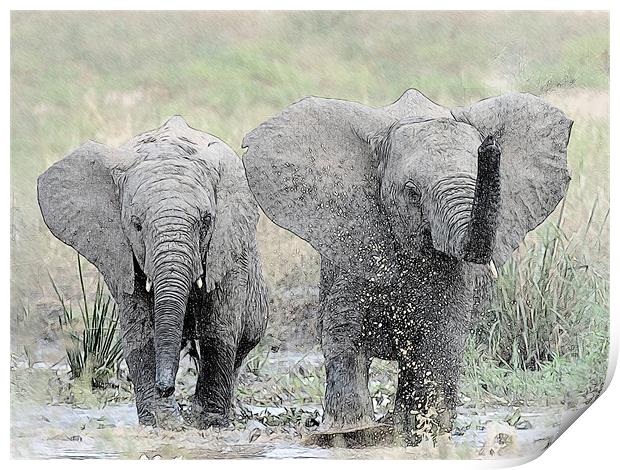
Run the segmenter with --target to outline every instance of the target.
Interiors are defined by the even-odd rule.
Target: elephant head
[[[240,159],[226,144],[217,138],[189,127],[181,117],[175,115],[158,129],[137,136],[117,150],[95,142],[88,142],[48,169],[38,180],[38,198],[44,221],[56,237],[74,248],[98,268],[116,299],[137,292],[152,297],[154,308],[156,387],[162,397],[173,393],[182,338],[183,323],[189,295],[192,289],[212,290],[242,255],[244,240],[248,240],[257,223],[255,203],[247,185]]]
[[[414,257],[430,249],[469,262],[503,264],[527,233],[543,221],[554,209],[565,193],[569,180],[566,162],[566,149],[572,123],[560,110],[529,94],[510,94],[484,100],[467,107],[450,110],[434,103],[416,90],[408,90],[394,103],[385,107],[373,108],[355,102],[309,97],[293,104],[246,135],[242,145],[248,149],[243,159],[250,187],[264,211],[274,222],[304,238],[325,257],[362,275],[375,278],[383,266],[404,255]]]

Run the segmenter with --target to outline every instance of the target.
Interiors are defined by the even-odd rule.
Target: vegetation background
[[[474,326],[468,351],[463,393],[472,399],[565,404],[590,401],[598,395],[605,379],[608,346],[609,204],[609,21],[607,13],[576,12],[80,12],[12,12],[11,43],[11,348],[15,355],[50,364],[62,359],[62,308],[50,280],[50,274],[67,302],[76,302],[83,296],[75,267],[76,253],[53,237],[41,219],[36,199],[36,176],[89,138],[114,146],[143,131],[157,127],[172,114],[182,114],[191,126],[217,135],[239,152],[243,135],[289,104],[307,95],[343,98],[377,106],[395,101],[406,88],[414,87],[445,106],[465,105],[485,97],[513,91],[533,92],[561,108],[575,121],[568,151],[572,180],[565,203],[534,233],[501,271],[496,298],[487,315]],[[257,232],[272,297],[272,318],[266,342],[249,361],[248,368],[260,368],[262,355],[272,347],[307,350],[315,348],[311,325],[317,298],[319,257],[307,244],[262,217]],[[85,263],[83,277],[87,293],[97,290],[97,272]],[[312,389],[320,397],[321,385]]]

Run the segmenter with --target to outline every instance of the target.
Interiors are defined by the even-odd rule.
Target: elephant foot
[[[153,427],[156,426],[156,422],[155,415],[149,411],[145,411],[138,415],[138,421],[140,425],[145,426],[149,426]]]
[[[389,445],[393,443],[394,439],[393,427],[385,424],[375,423],[373,425],[351,429],[335,429],[324,431],[317,431],[307,435],[304,439],[304,444],[325,447],[362,448],[364,447],[382,445]]]
[[[354,448],[378,445],[390,445],[393,441],[393,427],[390,425],[376,422],[369,418],[363,418],[353,422],[337,422],[329,417],[327,417],[316,431],[306,436],[304,442],[309,445],[316,445],[324,447],[343,447]]]
[[[172,396],[167,398],[162,398],[155,403],[153,407],[153,411],[154,425],[163,429],[175,431],[179,431],[187,429],[187,427],[181,414],[180,408]]]
[[[393,426],[394,424],[394,415],[393,413],[388,411],[387,413],[377,420],[378,423]]]
[[[197,403],[193,403],[189,418],[188,419],[191,425],[199,429],[207,429],[211,427],[227,427],[230,423],[229,417],[225,414],[205,411],[203,407]]]
[[[153,412],[153,405],[152,401],[137,400],[136,404],[138,419],[139,424],[143,426],[156,426],[155,416]]]
[[[447,412],[439,413],[432,411],[427,414],[403,410],[403,411],[395,413],[392,417],[394,425],[394,440],[396,444],[403,446],[418,446],[425,440],[435,443],[442,436],[450,436],[452,421],[452,413]]]
[[[192,425],[199,429],[207,429],[211,427],[227,427],[230,423],[229,418],[223,415],[215,413],[201,413],[200,415],[192,417]]]

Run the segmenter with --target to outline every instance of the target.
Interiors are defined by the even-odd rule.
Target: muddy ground
[[[283,351],[269,353],[259,367],[258,374],[247,369],[241,374],[234,421],[228,428],[172,432],[138,425],[135,408],[129,392],[122,384],[108,390],[94,393],[81,389],[67,379],[68,372],[63,364],[28,363],[14,359],[11,372],[13,397],[11,409],[11,453],[14,458],[51,458],[208,459],[231,458],[363,458],[380,459],[457,458],[472,459],[495,458],[521,458],[538,455],[552,443],[582,409],[562,406],[536,407],[518,407],[473,403],[463,396],[452,436],[441,436],[434,445],[429,439],[417,447],[405,448],[389,444],[389,436],[381,437],[361,448],[356,444],[338,442],[322,447],[314,444],[313,433],[322,413],[319,388],[313,391],[311,382],[319,380],[320,356],[316,351],[305,355]],[[191,362],[187,359],[182,362],[178,391],[179,402],[184,410],[188,406],[195,380]],[[374,392],[376,410],[388,410],[392,396],[389,389],[385,394]],[[263,403],[286,401],[286,390],[300,397],[293,403],[269,406]],[[303,383],[294,383],[290,377],[292,371],[310,384],[310,389],[303,390]],[[381,377],[386,371],[379,371],[379,381],[389,381],[393,378]],[[299,394],[292,390],[292,386],[299,388]],[[274,395],[267,397],[269,389]]]

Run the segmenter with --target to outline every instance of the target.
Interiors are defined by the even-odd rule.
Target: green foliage
[[[68,304],[51,276],[51,282],[62,308],[62,315],[58,317],[61,329],[66,335],[67,342],[65,346],[66,356],[73,379],[84,378],[89,379],[93,388],[104,388],[109,378],[115,374],[122,358],[122,346],[120,338],[117,334],[118,320],[117,308],[109,293],[105,292],[103,282],[98,278],[93,300],[89,303],[84,283],[80,256],[78,255],[77,264],[82,296],[82,302],[78,302],[80,313],[79,319],[75,319],[73,306]]]
[[[591,243],[601,235],[588,236],[596,207],[593,207],[588,221],[581,233],[568,237],[561,228],[562,211],[557,224],[548,224],[538,240],[528,242],[504,266],[498,279],[492,306],[477,327],[475,334],[478,344],[483,345],[487,356],[508,367],[535,370],[540,369],[543,363],[551,361],[558,356],[573,358],[580,357],[592,337],[597,335],[607,337],[605,321],[608,308],[608,280],[588,262],[583,245]]]
[[[535,371],[511,367],[497,362],[487,355],[483,345],[476,345],[473,339],[469,341],[465,353],[465,361],[464,376],[459,389],[467,404],[495,404],[517,406],[543,406],[562,405],[569,407],[588,405],[600,396],[605,380],[607,369],[607,339],[596,338],[578,358],[569,358],[555,355],[552,360],[542,363],[539,369]]]
[[[557,221],[549,221],[515,253],[501,270],[491,307],[475,327],[466,349],[462,394],[478,402],[497,402],[503,404],[543,405],[560,403],[569,406],[593,401],[600,395],[606,379],[609,347],[609,283],[606,258],[607,248],[608,209],[601,210],[595,200],[583,225],[569,235],[564,228],[570,221],[565,218],[565,206],[560,207]],[[574,180],[565,203],[577,205],[575,198],[584,189]]]

